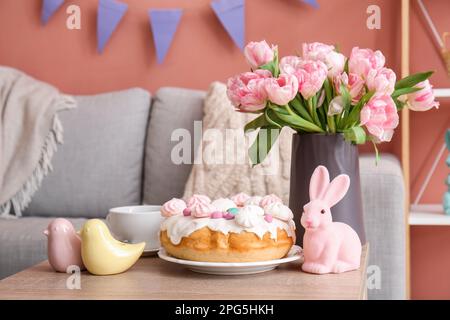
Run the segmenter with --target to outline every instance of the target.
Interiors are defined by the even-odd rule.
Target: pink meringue
[[[282,201],[278,196],[274,194],[270,194],[263,197],[259,203],[259,206],[263,208],[267,205],[273,203],[282,203]]]
[[[231,200],[238,206],[242,206],[241,207],[245,205],[245,202],[251,197],[247,194],[242,192],[237,194],[232,197],[231,196]]]
[[[204,195],[195,194],[189,198],[187,202],[187,207],[191,209],[197,205],[197,204],[202,203],[208,204],[211,203],[211,199],[208,196]]]
[[[197,204],[192,208],[192,216],[196,218],[205,218],[210,217],[213,212],[214,212],[218,210],[212,205],[208,203],[203,203],[201,202]]]
[[[161,209],[161,215],[165,217],[168,217],[176,215],[183,214],[183,210],[186,208],[186,204],[183,200],[175,198],[174,198],[164,203]]]

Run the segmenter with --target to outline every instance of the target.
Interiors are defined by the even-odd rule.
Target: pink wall
[[[56,85],[66,92],[76,94],[88,94],[137,86],[143,87],[153,92],[162,86],[178,86],[201,89],[207,89],[209,83],[215,80],[225,81],[227,77],[248,68],[241,53],[233,44],[209,8],[209,0],[186,1],[182,0],[122,0],[129,4],[129,10],[101,56],[96,51],[96,1],[88,0],[66,1],[67,4],[79,4],[82,10],[82,30],[66,30],[65,24],[66,15],[63,8],[58,11],[45,28],[41,26],[39,20],[41,0],[1,0],[0,5],[0,64],[12,66],[23,70],[38,78]],[[247,28],[246,35],[247,41],[264,39],[278,44],[282,55],[298,52],[301,43],[307,41],[318,41],[338,44],[343,52],[348,54],[352,46],[369,47],[382,50],[387,58],[387,64],[398,72],[400,64],[400,1],[384,0],[319,0],[321,10],[315,10],[294,0],[247,0],[246,9]],[[450,270],[450,241],[441,241],[445,237],[449,240],[450,229],[440,227],[437,231],[426,228],[413,228],[412,235],[413,287],[413,297],[450,297],[450,288],[436,289],[443,283],[450,283],[446,270]],[[430,154],[438,148],[433,143],[443,140],[439,133],[450,124],[450,109],[448,103],[442,103],[441,109],[424,114],[412,114],[412,190],[414,196],[432,158]],[[164,65],[157,65],[146,10],[150,7],[181,7],[186,10]],[[412,13],[412,71],[433,69],[438,71],[433,80],[437,87],[450,87],[448,78],[426,31],[415,4]],[[445,0],[425,0],[441,31],[450,30],[450,21],[444,13],[450,11],[450,3]],[[425,202],[439,202],[444,189],[443,181],[448,170],[441,164],[425,197]],[[372,4],[380,5],[382,12],[382,30],[367,30],[366,25],[366,7]],[[400,155],[400,130],[391,143],[383,146],[382,150]],[[439,282],[429,281],[424,272],[430,273],[437,267],[443,278]],[[438,267],[432,264],[438,254],[441,258]],[[365,146],[362,151],[371,151],[371,146]],[[432,250],[432,246],[439,246],[440,250]]]

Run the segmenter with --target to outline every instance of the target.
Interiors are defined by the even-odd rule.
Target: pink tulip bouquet
[[[390,141],[399,122],[398,111],[405,107],[415,111],[425,111],[438,106],[428,79],[433,72],[418,73],[399,80],[393,70],[385,67],[385,57],[381,52],[353,47],[349,59],[341,53],[333,46],[315,42],[303,45],[302,56],[287,56],[279,59],[277,46],[269,46],[266,41],[249,43],[245,48],[244,54],[252,69],[229,79],[227,85],[227,94],[236,111],[261,114],[245,126],[245,130],[270,129],[259,131],[257,138],[249,150],[250,157],[253,164],[260,163],[265,157],[283,127],[290,127],[300,134],[316,133],[331,134],[343,134],[346,140],[356,144],[361,144],[370,141],[374,143],[375,149],[378,143]]]

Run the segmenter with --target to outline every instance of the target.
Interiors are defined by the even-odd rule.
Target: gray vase
[[[331,208],[332,217],[334,222],[343,222],[349,224],[358,234],[362,243],[366,243],[363,215],[359,166],[359,154],[357,146],[350,143],[345,140],[342,134],[329,135],[323,134],[294,134],[293,138],[292,147],[290,191],[289,207],[293,211],[297,228],[297,244],[303,245],[304,228],[300,225],[300,220],[303,210],[303,206],[309,202],[309,185],[310,179],[315,168],[320,165],[326,166],[330,174],[330,180],[343,173],[349,175],[351,181],[349,190],[342,200],[337,204]]]

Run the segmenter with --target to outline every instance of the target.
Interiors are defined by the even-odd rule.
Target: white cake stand
[[[298,246],[294,245],[285,257],[280,259],[264,261],[231,263],[223,262],[204,262],[185,260],[179,259],[169,255],[162,247],[157,254],[162,259],[167,261],[185,266],[189,270],[200,273],[219,275],[242,275],[259,273],[269,271],[274,269],[281,264],[287,263],[298,260],[303,259],[302,249]]]

